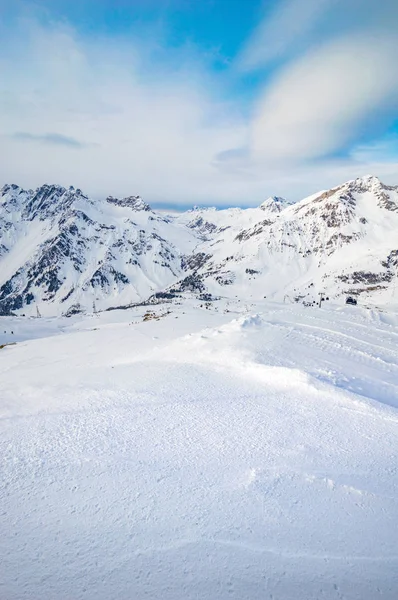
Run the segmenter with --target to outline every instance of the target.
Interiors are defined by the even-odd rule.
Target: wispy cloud
[[[296,59],[298,55],[332,39],[346,35],[356,35],[365,30],[369,32],[370,40],[379,33],[388,29],[392,34],[396,29],[396,25],[398,18],[398,3],[393,0],[278,0],[270,12],[265,11],[264,16],[247,41],[237,61],[239,68],[245,70],[261,69],[276,61]]]
[[[329,158],[331,171],[336,167],[335,157],[345,155],[346,165],[359,165],[359,156],[370,159],[373,152],[364,150],[372,140],[382,135],[395,119],[398,102],[398,38],[396,34],[396,25],[398,17],[398,3],[393,0],[280,0],[273,13],[266,15],[247,43],[236,64],[243,70],[262,70],[265,83],[254,110],[248,150],[253,163],[275,171],[281,168],[288,170],[297,165],[303,167],[310,164],[315,171]],[[356,153],[356,162],[352,160],[354,148],[362,144],[362,153]]]
[[[239,59],[239,68],[250,70],[262,67],[277,59],[284,58],[291,48],[306,37],[311,32],[321,19],[325,17],[329,8],[342,0],[283,0],[276,4],[272,13],[266,15],[255,30],[245,46]]]
[[[37,142],[52,145],[59,146],[64,146],[72,148],[85,148],[88,144],[81,142],[75,138],[74,138],[57,133],[33,134],[28,132],[14,132],[10,137],[15,140]]]
[[[184,205],[196,203],[254,205],[271,193],[295,198],[371,171],[392,183],[398,183],[397,157],[388,155],[393,145],[373,142],[384,135],[398,101],[398,44],[393,28],[398,5],[394,0],[383,0],[378,11],[374,0],[288,0],[258,28],[239,61],[245,69],[264,69],[264,84],[251,112],[249,105],[241,106],[238,97],[228,96],[228,75],[221,78],[195,49],[165,49],[158,38],[83,37],[67,24],[24,22],[2,39],[0,67],[0,183],[11,180],[30,188],[50,180],[65,185],[74,184],[93,196],[140,194],[151,202]],[[365,7],[351,28],[358,3]],[[240,76],[231,66],[231,80]],[[266,69],[272,62],[272,78]],[[334,13],[334,20],[325,19]]]
[[[228,181],[213,165],[213,157],[224,149],[243,145],[248,127],[233,104],[223,98],[216,77],[208,73],[197,56],[172,52],[170,57],[160,56],[161,48],[150,48],[140,40],[83,40],[72,28],[58,25],[46,27],[31,22],[7,47],[7,59],[1,63],[0,92],[0,151],[2,155],[0,178],[14,180],[30,186],[49,180],[74,184],[94,195],[140,193],[155,202],[195,202],[212,201],[227,202],[234,189],[233,177]],[[80,148],[79,153],[70,153],[72,145]],[[158,57],[158,63],[151,61],[153,51]]]
[[[300,59],[293,62],[283,69],[270,86],[266,89],[253,123],[252,138],[252,148],[254,155],[272,160],[287,160],[304,161],[329,155],[339,151],[376,124],[380,114],[393,120],[393,110],[398,100],[398,40],[395,34],[372,39],[367,31],[360,35],[339,38],[313,50]]]

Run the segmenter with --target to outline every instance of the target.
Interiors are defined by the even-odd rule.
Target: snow
[[[395,303],[394,292],[397,276],[396,267],[387,272],[384,266],[390,253],[396,251],[396,233],[398,225],[398,189],[385,186],[376,178],[366,177],[345,184],[335,189],[308,197],[295,204],[284,206],[277,215],[271,210],[249,226],[241,224],[240,232],[232,228],[220,234],[216,240],[203,244],[201,251],[212,254],[212,258],[202,269],[207,277],[206,285],[213,294],[253,298],[259,300],[265,297],[281,302],[287,294],[290,298],[298,297],[308,302],[317,301],[319,291],[335,299],[350,294],[360,294],[360,302],[370,306],[390,306]],[[224,273],[229,286],[219,284],[219,273]],[[362,281],[355,278],[358,273],[363,275]],[[256,272],[248,277],[248,269]],[[387,198],[390,202],[390,208],[384,203]]]
[[[395,599],[398,595],[397,445],[398,441],[398,314],[328,303],[321,309],[263,301],[220,300],[209,308],[191,297],[179,305],[168,304],[102,313],[94,316],[46,319],[0,318],[0,344],[18,342],[0,349],[0,441],[2,457],[0,515],[2,570],[0,581],[0,597],[8,600],[93,599],[234,600]],[[142,320],[149,310],[159,318]]]
[[[13,276],[18,269],[20,265],[28,261],[38,246],[44,242],[48,237],[54,233],[47,223],[39,221],[34,222],[19,224],[18,232],[18,236],[2,236],[2,242],[8,243],[11,248],[9,252],[5,254],[1,261],[0,284],[4,283]]]
[[[3,314],[17,313],[32,316],[36,314],[36,302],[44,316],[57,316],[67,313],[70,308],[79,304],[82,311],[91,311],[94,302],[99,310],[139,302],[183,277],[181,263],[182,253],[191,253],[198,244],[198,238],[191,230],[150,210],[142,210],[145,205],[142,200],[128,198],[118,201],[120,205],[104,200],[96,203],[79,193],[56,186],[45,185],[34,192],[24,192],[20,188],[5,186],[0,193],[0,246],[1,258],[0,281],[0,303],[17,298],[13,311],[0,309]],[[47,204],[39,210],[30,206],[33,198],[41,198],[45,196]]]
[[[166,217],[154,211],[140,198],[111,199],[94,202],[77,190],[45,185],[34,191],[24,191],[16,186],[5,186],[0,192],[0,313],[35,316],[37,304],[43,316],[58,316],[77,311],[90,313],[94,302],[98,311],[143,302],[157,292],[167,292],[191,274],[200,279],[201,289],[218,297],[282,300],[287,296],[309,303],[317,300],[320,291],[336,300],[351,294],[359,296],[361,304],[371,306],[396,306],[397,263],[398,187],[385,186],[375,177],[367,176],[306,198],[294,204],[278,197],[270,197],[258,208],[196,209]]]

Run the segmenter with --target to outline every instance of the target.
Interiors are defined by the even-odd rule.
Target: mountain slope
[[[34,302],[40,302],[40,309],[49,314],[91,309],[94,302],[100,310],[119,303],[137,302],[174,281],[182,275],[180,243],[189,250],[197,241],[188,229],[176,226],[168,218],[153,212],[148,205],[136,197],[121,199],[109,198],[103,202],[95,203],[77,190],[45,185],[34,192],[26,192],[15,186],[6,186],[2,189],[1,212],[1,249],[0,313],[6,314],[20,309],[29,310]]]
[[[371,296],[385,302],[389,300],[396,284],[398,261],[398,187],[385,186],[376,177],[367,177],[349,182],[331,190],[310,197],[292,205],[283,207],[281,211],[268,211],[266,218],[252,226],[244,229],[232,239],[224,240],[223,244],[211,242],[204,246],[204,252],[212,254],[212,258],[201,271],[209,288],[215,293],[220,293],[220,284],[224,284],[222,293],[229,296],[228,286],[236,296],[243,295],[249,291],[253,298],[270,297],[281,300],[287,295],[307,301],[314,301],[320,291],[335,298],[345,294],[363,294],[367,299]]]
[[[7,185],[0,190],[0,314],[35,314],[37,303],[44,314],[55,315],[104,309],[141,302],[156,293],[186,290],[226,297],[287,299],[311,303],[317,300],[319,292],[333,298],[355,293],[368,302],[388,303],[395,299],[398,265],[398,187],[386,186],[375,177],[367,176],[314,195],[294,204],[278,197],[270,197],[257,208],[241,209],[196,208],[176,216],[165,216],[154,211],[138,196],[93,201],[77,189],[45,185],[34,191]]]

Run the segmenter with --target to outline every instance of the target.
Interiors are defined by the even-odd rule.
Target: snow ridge
[[[198,208],[169,217],[156,212],[138,195],[120,199],[110,196],[103,201],[93,201],[79,189],[46,184],[34,190],[24,190],[15,184],[3,186],[0,191],[0,314],[35,314],[38,306],[47,316],[106,309],[143,302],[157,294],[178,295],[187,291],[212,297],[268,298],[309,303],[317,301],[319,292],[336,299],[352,293],[364,301],[381,305],[397,301],[398,245],[396,239],[398,224],[398,186],[386,186],[375,176],[359,178],[293,203],[279,197],[270,197],[257,208],[241,209]]]

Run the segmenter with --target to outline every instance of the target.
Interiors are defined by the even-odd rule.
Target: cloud
[[[355,36],[344,36],[315,49],[282,69],[273,82],[265,91],[253,122],[252,137],[252,152],[258,158],[278,161],[285,160],[305,161],[329,155],[339,151],[365,132],[369,124],[373,127],[381,112],[386,118],[395,116],[393,110],[398,99],[398,41],[395,34],[373,39],[368,32]]]
[[[382,137],[382,138],[375,140],[365,145],[359,145],[352,150],[351,153],[352,158],[359,163],[375,161],[377,160],[380,163],[390,164],[398,161],[398,133],[393,133]]]
[[[398,3],[394,0],[281,0],[275,3],[274,8],[270,13],[266,13],[246,43],[237,61],[238,69],[250,71],[262,69],[275,62],[295,58],[304,52],[334,38],[346,35],[355,35],[367,29],[371,38],[387,29],[391,34],[395,33],[398,16]]]
[[[329,156],[349,156],[354,145],[371,143],[372,138],[382,135],[395,119],[398,100],[398,38],[396,34],[398,6],[395,0],[286,0],[280,0],[272,14],[266,15],[247,43],[238,61],[238,67],[248,70],[262,69],[265,79],[264,88],[253,114],[249,146],[252,160],[266,165],[284,164],[287,169],[294,163],[303,164]],[[278,60],[277,69],[272,63]]]
[[[31,187],[50,180],[66,185],[73,184],[94,195],[139,193],[154,202],[186,202],[225,201],[234,195],[234,175],[227,177],[213,166],[213,157],[225,149],[242,145],[247,136],[247,126],[236,107],[222,96],[216,77],[207,72],[206,67],[193,52],[163,53],[162,49],[137,39],[83,39],[72,29],[63,25],[42,26],[30,21],[10,36],[0,66],[0,181],[12,180]],[[70,152],[72,147],[79,148],[79,152]]]
[[[259,68],[279,58],[283,58],[293,45],[306,37],[333,5],[341,0],[283,0],[276,3],[274,11],[270,15],[266,15],[260,23],[247,43],[239,59],[239,65],[241,69],[248,70]]]
[[[59,145],[74,148],[82,148],[87,145],[74,138],[70,137],[57,133],[35,134],[30,133],[26,132],[14,132],[10,137],[16,140],[37,142],[46,144],[55,145],[55,146]]]
[[[357,31],[352,37],[343,32],[314,42],[314,47],[282,64],[272,80],[267,81],[252,114],[231,91],[237,75],[212,71],[205,58],[193,47],[168,49],[158,37],[83,37],[69,25],[49,22],[45,25],[32,21],[25,21],[3,33],[0,54],[0,184],[11,181],[30,188],[48,182],[79,187],[92,196],[140,194],[151,203],[183,206],[201,203],[215,205],[255,205],[271,194],[284,195],[293,199],[369,172],[385,178],[387,183],[398,183],[398,165],[364,140],[358,143],[358,132],[375,123],[375,115],[387,112],[395,99],[396,81],[396,43],[389,33],[388,25],[377,23],[378,30],[387,34],[374,37],[374,29]],[[294,29],[283,52],[286,57],[295,43]],[[372,133],[373,139],[385,132],[376,128]],[[345,160],[335,158],[343,148]],[[311,22],[320,24],[322,16]]]
[[[265,83],[253,113],[249,146],[252,161],[273,168],[278,165],[288,169],[295,165],[310,164],[316,169],[320,159],[345,156],[348,164],[354,147],[362,144],[364,150],[356,155],[370,158],[372,140],[383,134],[394,122],[398,100],[398,39],[396,33],[398,5],[395,0],[281,0],[271,14],[266,15],[247,43],[238,61],[238,66],[245,70],[262,70]]]

